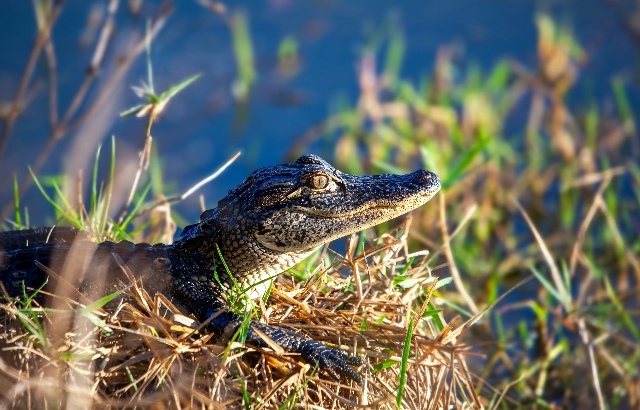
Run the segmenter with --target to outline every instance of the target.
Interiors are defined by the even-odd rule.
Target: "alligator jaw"
[[[352,234],[402,215],[425,204],[440,189],[441,183],[436,175],[428,171],[422,170],[410,174],[402,175],[384,175],[369,177],[362,177],[340,174],[341,178],[344,182],[344,188],[320,193],[310,192],[307,196],[303,194],[291,199],[287,198],[281,205],[265,216],[254,231],[253,236],[260,245],[270,250],[283,253],[305,251],[316,248],[330,241]]]
[[[217,209],[203,212],[200,223],[185,228],[182,237],[174,246],[182,251],[217,258],[216,243],[226,263],[241,286],[251,286],[253,278],[269,276],[288,269],[311,251],[335,239],[349,235],[397,217],[423,205],[440,189],[441,183],[437,175],[429,171],[421,170],[404,175],[355,176],[342,173],[320,158],[312,155],[304,155],[294,163],[262,168],[254,172],[241,184],[220,201]]]

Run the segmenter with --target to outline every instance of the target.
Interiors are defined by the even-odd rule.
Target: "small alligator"
[[[113,292],[128,282],[120,264],[125,264],[151,294],[162,291],[182,310],[202,322],[210,320],[205,329],[230,338],[244,321],[243,315],[230,311],[226,296],[237,286],[247,290],[251,298],[263,297],[274,277],[293,266],[321,246],[335,239],[349,235],[404,214],[424,204],[439,190],[441,183],[437,175],[424,169],[405,175],[354,176],[342,173],[316,155],[302,155],[295,163],[260,168],[218,202],[218,207],[204,212],[199,223],[186,227],[173,245],[120,242],[90,242],[90,234],[71,228],[41,228],[0,233],[0,277],[6,297],[21,297],[26,289],[37,289],[47,283],[45,290],[56,295],[78,296],[77,289],[92,300]],[[348,365],[363,365],[360,359],[288,329],[251,321],[246,339],[247,344],[259,347],[270,347],[261,334],[266,336],[286,351],[300,353],[304,359],[338,379],[337,370],[360,383],[360,375]]]

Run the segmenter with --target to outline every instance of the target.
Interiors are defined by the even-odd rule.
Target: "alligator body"
[[[210,319],[206,329],[230,336],[243,322],[242,316],[228,309],[226,297],[236,283],[254,298],[262,297],[276,275],[292,266],[326,243],[399,216],[426,203],[440,188],[440,180],[435,174],[424,170],[405,175],[354,176],[342,173],[317,156],[305,154],[294,163],[262,168],[256,171],[218,203],[218,207],[204,212],[199,223],[185,227],[178,241],[171,245],[134,244],[128,241],[93,243],[88,234],[71,228],[44,228],[0,233],[0,279],[9,296],[21,297],[27,289],[37,289],[47,283],[45,290],[50,293],[78,297],[77,289],[92,300],[112,292],[127,280],[120,265],[125,264],[151,293],[161,292],[168,296],[187,314],[193,314],[200,322]],[[361,377],[349,366],[362,364],[361,360],[288,329],[251,321],[246,341],[248,345],[268,347],[260,332],[287,351],[297,352],[313,366],[317,362],[336,379],[338,370],[359,382]]]

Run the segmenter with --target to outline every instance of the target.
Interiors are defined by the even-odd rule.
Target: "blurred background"
[[[257,167],[284,162],[302,151],[317,153],[333,161],[337,151],[336,138],[321,135],[300,146],[305,134],[336,113],[356,107],[363,91],[363,70],[383,80],[373,88],[396,88],[399,81],[411,84],[419,94],[429,87],[438,57],[443,65],[443,80],[457,85],[476,74],[483,82],[499,63],[507,64],[505,76],[515,76],[526,70],[535,75],[539,59],[540,12],[553,17],[572,35],[569,53],[573,66],[572,90],[563,99],[571,106],[587,108],[596,100],[602,103],[601,110],[616,110],[611,81],[616,76],[629,87],[625,90],[631,102],[639,98],[633,86],[637,59],[635,19],[618,2],[601,0],[579,1],[403,1],[392,5],[384,1],[275,1],[222,3],[190,1],[175,2],[127,1],[66,1],[53,29],[51,49],[55,52],[57,122],[64,122],[55,136],[50,123],[50,61],[44,56],[36,61],[31,81],[25,90],[21,110],[2,152],[0,197],[5,203],[11,199],[12,173],[21,181],[51,139],[58,140],[42,163],[42,175],[76,175],[78,169],[90,170],[96,148],[112,135],[116,137],[119,163],[135,158],[144,138],[146,119],[120,118],[118,114],[141,101],[130,88],[148,80],[145,52],[135,48],[144,37],[146,22],[163,20],[152,42],[151,57],[155,86],[160,92],[196,73],[202,76],[172,101],[154,125],[152,133],[167,185],[165,195],[179,193],[216,169],[238,150],[244,153],[230,169],[201,191],[210,207]],[[0,66],[0,114],[8,115],[46,11],[34,11],[34,2],[40,9],[50,7],[48,1],[19,1],[0,4],[0,34],[3,56]],[[501,131],[511,138],[520,138],[529,113],[526,98],[511,109]],[[198,216],[196,196],[178,208],[189,221]],[[32,208],[43,200],[31,188],[26,199]],[[74,101],[90,71],[91,81],[80,101]],[[33,224],[45,224],[44,215],[31,213]],[[101,58],[96,59],[96,45],[104,45]],[[382,92],[381,100],[393,100],[395,96]],[[321,134],[331,134],[330,130],[317,130]]]
[[[280,0],[260,1],[33,1],[0,2],[0,119],[3,123],[0,145],[0,203],[4,220],[12,219],[15,175],[22,206],[28,206],[31,226],[52,225],[57,217],[32,182],[27,166],[31,166],[47,190],[59,185],[69,198],[76,198],[78,170],[83,170],[83,190],[87,190],[97,148],[115,135],[117,168],[112,209],[115,216],[127,198],[145,139],[149,116],[121,118],[120,113],[147,101],[139,95],[150,87],[149,66],[153,72],[153,91],[158,95],[196,74],[201,76],[174,95],[152,122],[151,168],[142,175],[141,185],[152,183],[150,197],[178,195],[213,172],[240,150],[243,155],[215,180],[199,190],[208,209],[258,167],[290,161],[303,153],[317,153],[347,173],[406,172],[425,167],[441,175],[445,186],[437,198],[414,214],[412,245],[436,252],[432,265],[438,276],[460,275],[467,289],[451,286],[449,315],[471,316],[528,274],[536,277],[491,314],[472,338],[486,357],[478,374],[528,404],[578,408],[595,403],[628,409],[640,403],[638,305],[640,203],[640,145],[635,118],[639,104],[640,3],[631,0],[463,1]],[[197,221],[201,208],[197,194],[172,207],[178,227]],[[100,172],[106,175],[109,155],[103,153]],[[145,32],[152,40],[146,53]]]

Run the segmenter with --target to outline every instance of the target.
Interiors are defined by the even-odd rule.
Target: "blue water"
[[[613,9],[604,0],[547,1],[543,2],[502,0],[454,1],[421,0],[397,2],[362,0],[338,1],[247,0],[228,3],[229,10],[243,10],[249,18],[258,78],[247,105],[240,109],[230,92],[236,73],[230,34],[221,18],[191,1],[181,1],[152,45],[155,84],[159,91],[197,72],[203,77],[171,101],[165,115],[154,125],[152,133],[162,161],[167,195],[181,193],[240,150],[244,154],[227,172],[201,190],[209,208],[257,167],[282,162],[291,142],[329,115],[331,105],[341,96],[354,104],[358,95],[356,70],[364,47],[370,42],[372,29],[379,28],[392,16],[397,16],[405,32],[406,50],[401,76],[417,83],[432,69],[438,46],[455,43],[465,51],[461,66],[475,63],[487,71],[502,57],[510,57],[533,69],[536,63],[536,32],[534,17],[537,10],[546,10],[573,27],[574,33],[592,57],[582,69],[579,84],[568,100],[578,106],[593,94],[610,101],[610,79],[615,73],[630,79],[636,64],[636,50]],[[133,161],[143,139],[145,120],[132,118],[122,119],[116,114],[140,102],[128,86],[137,85],[147,76],[143,53],[101,111],[102,117],[63,139],[40,174],[53,175],[85,168],[85,176],[97,145],[113,134],[117,137],[119,161]],[[1,205],[10,199],[11,174],[25,175],[26,165],[35,162],[34,152],[42,149],[49,135],[45,63],[40,61],[34,79],[43,83],[38,91],[30,92],[28,111],[18,119],[0,166]],[[59,106],[66,109],[84,75],[93,48],[80,46],[80,36],[86,29],[89,11],[103,2],[68,1],[52,35],[58,59]],[[0,1],[0,103],[11,101],[34,41],[35,21],[30,1]],[[131,19],[125,4],[121,4],[116,19],[117,26],[98,84],[112,72],[114,60],[144,28],[145,18]],[[277,48],[283,38],[291,34],[298,40],[301,65],[297,74],[288,79],[277,72]],[[32,187],[26,197],[34,226],[51,222],[39,209],[46,209],[39,193]],[[192,222],[199,216],[196,195],[178,206],[179,213]],[[142,15],[151,15],[158,2],[145,5]],[[637,102],[638,88],[632,83],[629,92]],[[95,86],[88,99],[95,98]],[[90,45],[96,40],[88,35]]]

